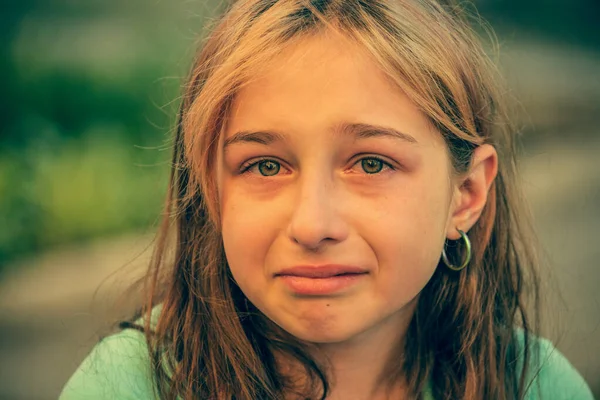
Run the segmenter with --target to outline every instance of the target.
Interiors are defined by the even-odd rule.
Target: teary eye
[[[381,159],[377,157],[366,157],[357,161],[361,161],[361,165],[365,171],[369,175],[378,173],[386,166],[391,169],[394,169],[390,164]],[[377,171],[371,172],[368,171],[374,169]]]
[[[251,161],[246,163],[241,166],[240,174],[248,173],[252,168],[257,167],[262,177],[276,176],[282,165],[277,161],[270,158],[262,158],[260,159]],[[360,162],[363,169],[367,175],[374,175],[378,174],[386,167],[392,170],[396,169],[389,163],[378,157],[372,156],[367,157],[364,157],[358,160],[354,165],[358,164]]]

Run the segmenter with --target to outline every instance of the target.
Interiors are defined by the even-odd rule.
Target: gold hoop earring
[[[442,251],[442,258],[444,262],[448,268],[454,271],[459,271],[465,268],[469,262],[471,258],[471,243],[466,233],[461,230],[457,228],[457,230],[460,234],[465,244],[467,254],[465,259],[462,265],[458,266],[451,264],[446,255],[445,248]]]

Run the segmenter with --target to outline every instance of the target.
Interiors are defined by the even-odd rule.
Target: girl
[[[537,317],[535,300],[537,296],[536,256],[525,210],[516,187],[514,130],[509,127],[493,68],[458,8],[428,0],[239,0],[230,5],[213,28],[192,69],[180,111],[166,211],[147,282],[148,300],[141,318],[121,325],[122,331],[101,341],[66,384],[60,399],[94,398],[275,399],[593,399],[581,376],[549,342],[534,335]]]

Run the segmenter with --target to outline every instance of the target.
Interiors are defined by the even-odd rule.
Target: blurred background
[[[130,282],[142,273],[147,264],[152,239],[164,200],[170,161],[170,140],[182,84],[202,28],[218,6],[218,1],[200,0],[127,0],[3,0],[0,11],[0,399],[53,399],[111,321],[130,312],[133,304],[121,296]],[[477,0],[476,7],[495,30],[500,44],[499,63],[520,110],[515,116],[523,129],[522,171],[524,186],[556,284],[544,295],[553,302],[545,310],[554,327],[547,334],[587,380],[596,396],[600,398],[600,265],[600,10],[599,0]]]

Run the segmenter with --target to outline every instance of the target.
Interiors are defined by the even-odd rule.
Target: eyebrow
[[[415,144],[418,143],[414,137],[390,127],[361,123],[349,123],[346,122],[335,125],[331,130],[337,136],[349,136],[353,138],[355,142],[362,139],[378,137],[386,137],[401,141]],[[267,131],[241,131],[224,140],[224,151],[230,146],[236,143],[257,143],[267,145],[277,142],[287,142],[287,137],[279,132],[269,130]]]

